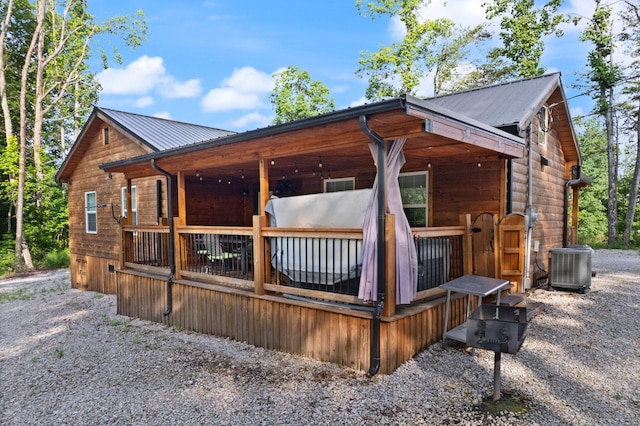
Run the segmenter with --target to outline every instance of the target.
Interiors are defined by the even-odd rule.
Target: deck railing
[[[261,258],[265,260],[264,289],[281,293],[356,304],[363,304],[357,299],[362,263],[362,229],[315,229],[311,230],[272,228],[265,228],[262,232],[265,242]]]
[[[364,304],[357,297],[362,267],[362,229],[321,229],[305,230],[299,229],[205,226],[176,226],[176,254],[177,276],[196,281],[234,286],[253,291],[268,291],[277,293],[352,304]],[[413,230],[418,259],[418,299],[429,297],[438,286],[464,274],[464,240],[466,229],[463,225],[443,228],[422,228]],[[138,269],[169,268],[169,227],[153,226],[123,226],[125,266]],[[262,244],[254,244],[255,235],[260,237]]]
[[[208,283],[213,280],[217,283],[238,286],[249,289],[253,289],[254,269],[253,228],[247,227],[193,226],[177,226],[178,243],[179,275],[195,280],[203,280]]]
[[[167,268],[171,265],[169,250],[169,228],[165,226],[137,226],[125,225],[123,228],[123,258],[124,264],[128,267],[136,267],[144,269]]]

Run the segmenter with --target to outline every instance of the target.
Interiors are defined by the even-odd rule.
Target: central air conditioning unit
[[[550,254],[549,265],[550,269],[549,286],[555,288],[564,288],[577,290],[581,292],[590,288],[592,275],[591,266],[592,250],[589,246],[583,245],[575,245],[565,248],[559,248],[550,250]]]

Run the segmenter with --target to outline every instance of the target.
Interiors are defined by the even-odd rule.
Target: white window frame
[[[335,192],[351,190],[355,190],[355,177],[348,177],[346,178],[330,178],[324,179],[323,184],[323,192],[327,193],[328,192]],[[340,189],[336,191],[328,191],[328,186],[329,186],[333,183],[342,183],[344,182],[350,182],[351,184],[351,188],[349,189]]]
[[[86,191],[85,194],[85,215],[86,233],[93,234],[97,234],[98,227],[97,220],[97,196],[96,191]],[[90,218],[92,215],[94,219],[95,229],[90,229]],[[89,203],[89,197],[93,194],[93,204],[92,207]]]
[[[425,191],[426,195],[424,204],[403,204],[403,208],[425,208],[425,222],[424,227],[428,227],[429,221],[428,212],[429,200],[429,172],[425,170],[426,171],[421,171],[400,173],[398,177],[417,176],[425,176]],[[413,227],[421,227],[423,226],[411,225]]]
[[[549,127],[549,117],[548,110],[546,106],[542,106],[538,112],[538,144],[542,146],[546,146],[547,140],[547,134]]]
[[[131,225],[138,225],[137,204],[137,189],[135,185],[131,186],[132,210],[132,218]],[[127,217],[128,212],[127,203],[127,196],[126,187],[121,187],[121,200],[122,198],[121,207],[122,205],[121,213],[122,217]]]

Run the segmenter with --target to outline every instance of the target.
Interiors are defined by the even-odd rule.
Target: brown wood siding
[[[434,165],[430,177],[433,181],[433,189],[431,195],[431,206],[433,213],[432,226],[451,226],[459,224],[459,215],[463,213],[470,213],[473,218],[484,212],[489,212],[498,215],[500,211],[500,187],[502,167],[502,161],[483,161],[479,168],[477,162],[446,165],[438,166]]]
[[[90,256],[86,256],[71,254],[70,265],[72,287],[77,289],[93,291],[108,294],[112,294],[116,293],[116,281],[115,270],[120,267],[119,261],[115,261],[112,259],[104,259]]]
[[[564,184],[571,176],[571,163],[566,163],[563,151],[555,130],[551,129],[547,134],[547,140],[545,145],[539,145],[536,131],[533,135],[533,149],[532,158],[533,170],[532,174],[533,180],[532,203],[537,211],[539,218],[533,229],[532,238],[532,249],[529,269],[532,274],[541,269],[548,270],[548,258],[550,249],[561,247],[562,243],[563,228]],[[513,160],[513,212],[524,214],[527,202],[528,178],[527,158]],[[549,161],[549,165],[542,168],[541,163],[541,154]],[[533,245],[536,240],[539,241],[539,252],[533,252]]]
[[[69,246],[72,259],[72,285],[76,288],[82,288],[109,293],[115,292],[115,281],[108,269],[108,265],[119,265],[121,246],[121,232],[118,220],[122,213],[121,202],[121,188],[126,185],[126,180],[122,174],[115,174],[111,176],[99,169],[99,165],[105,162],[123,159],[149,152],[148,148],[132,141],[110,127],[109,145],[103,143],[103,133],[104,123],[96,119],[84,135],[82,157],[71,174],[68,186],[69,228]],[[146,221],[148,214],[155,217],[155,178],[151,178],[132,182],[137,186],[138,196],[138,217]],[[96,191],[96,204],[106,206],[97,208],[97,234],[86,233],[85,203],[85,192]],[[147,213],[147,207],[153,203],[152,212]],[[153,197],[153,202],[145,201],[149,197]]]
[[[368,370],[370,366],[371,318],[369,313],[353,311],[343,308],[329,308],[305,302],[293,301],[276,296],[259,296],[252,293],[236,289],[205,285],[193,285],[181,282],[172,284],[173,310],[169,316],[163,318],[162,314],[166,309],[166,281],[162,278],[130,271],[118,271],[117,276],[117,314],[144,319],[196,332],[230,338],[253,345],[335,363],[359,370]],[[444,297],[434,301],[406,308],[401,315],[383,319],[381,323],[381,373],[388,374],[431,344],[442,338],[444,319]],[[451,327],[455,327],[463,321],[466,310],[466,299],[462,297],[452,297]]]

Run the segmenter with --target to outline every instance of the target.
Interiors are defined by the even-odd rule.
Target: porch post
[[[269,265],[267,256],[262,256],[265,252],[265,241],[262,235],[262,227],[267,226],[267,220],[266,215],[257,216],[257,215],[253,217],[253,250],[254,272],[254,292],[258,295],[262,295],[265,293],[264,289],[265,273],[268,263]]]
[[[571,225],[573,229],[573,234],[570,243],[575,245],[578,241],[578,229],[579,197],[579,188],[574,186],[572,193],[572,221]]]
[[[181,273],[182,269],[186,268],[186,259],[182,259],[182,254],[187,253],[185,240],[180,235],[177,227],[186,225],[186,183],[184,171],[178,171],[176,176],[177,186],[177,201],[178,213],[177,220],[173,220],[174,232],[174,245],[177,249],[174,254],[175,258],[176,271],[174,275],[175,279],[182,279]],[[167,200],[168,203],[172,202],[172,195],[168,193]],[[167,185],[167,189],[171,186]],[[169,212],[172,209],[168,209]]]
[[[186,186],[185,175],[183,171],[177,171],[177,182],[178,214],[178,218],[177,223],[182,226],[186,226]],[[171,193],[167,197],[167,202],[171,202]]]
[[[132,181],[129,177],[126,180],[126,198],[127,216],[122,219],[122,223],[126,225],[131,225],[132,223]]]
[[[259,214],[264,216],[265,212],[265,207],[269,200],[269,172],[267,162],[263,157],[259,161],[259,189],[260,193],[259,208]]]
[[[256,292],[261,291],[260,295],[264,293],[263,285],[265,281],[271,283],[271,268],[268,266],[270,261],[270,249],[269,242],[261,237],[261,228],[269,225],[266,218],[265,208],[269,200],[269,176],[268,163],[264,158],[260,158],[259,163],[259,213],[264,219],[259,222],[260,230],[260,241],[255,239],[255,220],[254,223],[254,261],[260,262],[261,270],[254,268],[254,280],[261,280],[260,284],[256,281],[254,281]]]
[[[472,274],[473,270],[472,247],[473,247],[472,240],[472,235],[471,231],[472,227],[471,214],[463,214],[459,216],[460,225],[464,226],[465,232],[462,243],[463,247],[463,274]]]
[[[127,217],[123,217],[120,222],[121,236],[120,264],[120,269],[126,269],[125,262],[127,258],[126,251],[131,250],[133,243],[130,233],[125,233],[123,226],[131,224],[131,220],[132,214],[127,214]],[[131,211],[132,195],[131,197],[132,187],[132,182],[130,178],[126,178],[126,194],[127,212]]]
[[[385,238],[386,242],[385,247],[386,254],[385,263],[385,268],[386,272],[385,277],[385,301],[382,313],[383,316],[392,316],[395,314],[396,300],[396,250],[395,215],[387,213],[385,220],[386,225],[385,232]]]

